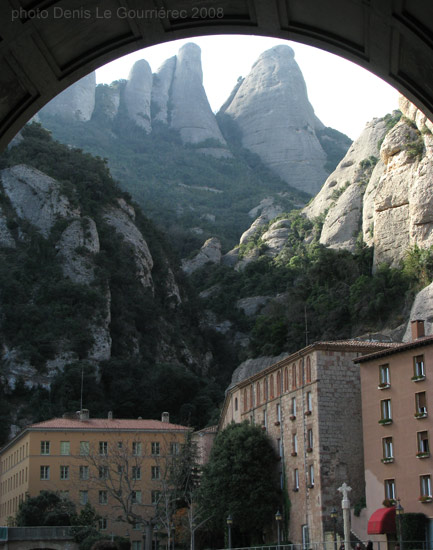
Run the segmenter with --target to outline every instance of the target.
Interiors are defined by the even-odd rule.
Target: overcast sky
[[[181,46],[188,42],[194,42],[201,47],[204,85],[212,109],[216,112],[229,95],[239,76],[246,76],[252,65],[262,52],[278,44],[288,44],[295,50],[295,58],[304,76],[307,86],[309,99],[319,119],[326,125],[334,128],[346,134],[353,139],[357,138],[368,121],[375,117],[381,117],[397,108],[398,92],[380,79],[362,68],[346,60],[318,49],[294,42],[262,37],[229,35],[231,36],[209,36],[171,42],[151,47],[134,53],[119,59],[97,70],[97,83],[110,83],[114,80],[128,77],[129,71],[134,62],[139,59],[146,59],[155,73],[164,60],[176,54]]]

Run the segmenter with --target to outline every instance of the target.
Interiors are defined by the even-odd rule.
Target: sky
[[[384,81],[357,65],[337,56],[316,48],[293,42],[272,38],[253,36],[220,35],[194,38],[174,41],[140,50],[110,63],[96,71],[97,83],[109,83],[118,79],[127,79],[130,70],[135,61],[146,58],[154,73],[167,58],[176,55],[181,46],[189,41],[199,45],[202,51],[203,83],[212,109],[216,112],[228,97],[239,76],[245,77],[260,54],[278,44],[288,44],[295,50],[295,59],[300,67],[307,85],[309,99],[319,119],[326,125],[345,133],[352,139],[357,139],[368,121],[375,117],[381,117],[397,108],[398,92]]]

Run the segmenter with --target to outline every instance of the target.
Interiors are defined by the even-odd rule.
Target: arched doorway
[[[5,3],[0,8],[0,147],[4,147],[26,121],[60,91],[98,67],[120,56],[145,47],[175,39],[211,34],[256,34],[288,39],[315,46],[354,61],[382,78],[397,88],[429,116],[433,118],[433,6],[429,0],[408,1],[378,0],[278,0],[273,3],[262,0],[239,1],[221,0],[216,8],[214,1],[204,0],[198,4],[187,0],[176,2],[169,0],[156,2],[151,8],[129,0],[120,4],[115,0],[106,1],[103,8],[94,0],[79,8],[70,0],[39,0],[35,2],[22,2],[18,10]]]

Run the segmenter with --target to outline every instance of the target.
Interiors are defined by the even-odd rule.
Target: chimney
[[[113,413],[114,412],[110,411],[108,413],[108,419],[111,420],[113,419]]]
[[[89,420],[89,410],[87,409],[81,409],[79,412],[79,417],[80,421],[85,421]]]
[[[169,423],[169,413],[167,412],[163,412],[162,415],[161,421],[165,423]]]
[[[414,341],[425,336],[424,320],[412,320],[411,323],[412,341]]]

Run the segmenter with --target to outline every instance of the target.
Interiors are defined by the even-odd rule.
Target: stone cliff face
[[[50,115],[55,115],[66,120],[72,121],[76,120],[81,121],[89,121],[95,108],[95,95],[96,77],[94,71],[80,80],[57,96],[42,109],[42,113]]]
[[[323,124],[318,120],[308,99],[305,83],[301,72],[294,58],[294,51],[288,46],[281,45],[273,48],[263,53],[253,66],[247,77],[239,85],[221,111],[235,121],[242,133],[242,145],[258,155],[262,161],[284,180],[294,187],[315,194],[319,190],[328,175],[325,169],[326,155],[315,132],[324,128]]]
[[[303,211],[311,219],[323,216],[324,222],[319,241],[327,247],[354,250],[356,241],[361,231],[363,240],[370,246],[374,246],[374,268],[384,262],[397,268],[409,248],[414,246],[427,247],[433,245],[433,189],[431,185],[433,166],[433,140],[431,132],[432,124],[406,98],[400,97],[400,107],[403,117],[392,127],[391,118],[375,119],[367,125],[360,138],[356,140],[336,169],[329,177],[319,193]],[[394,112],[394,122],[398,118]]]
[[[210,139],[215,140],[219,143],[225,145],[225,141],[220,131],[214,115],[211,109],[202,83],[203,79],[201,64],[201,50],[197,45],[190,43],[185,45],[179,50],[170,90],[171,111],[169,115],[171,127],[179,131],[183,141],[187,143],[199,143]]]
[[[151,130],[151,114],[150,110],[152,87],[152,74],[150,66],[144,59],[136,62],[131,69],[127,83],[124,92],[124,100],[129,118],[135,122],[137,126],[141,127],[149,134]]]

